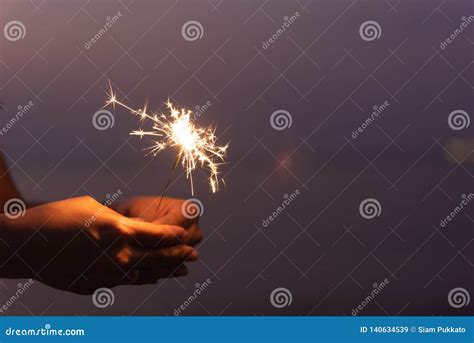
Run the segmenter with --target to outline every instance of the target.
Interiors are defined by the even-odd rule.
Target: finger
[[[195,223],[186,229],[187,233],[184,238],[184,243],[191,246],[195,246],[202,241],[203,237],[203,235],[202,231],[198,225],[199,224]]]
[[[171,225],[177,225],[182,227],[186,229],[188,228],[195,223],[199,223],[198,222],[199,217],[195,218],[187,218],[180,212],[173,212],[165,215],[154,220],[153,223]]]
[[[166,268],[146,270],[139,270],[133,283],[135,285],[154,284],[160,279],[174,277],[179,277],[184,276],[188,274],[188,268],[184,265],[178,265]]]
[[[158,250],[142,251],[134,251],[134,259],[133,268],[144,269],[154,269],[163,266],[170,266],[182,263],[188,261],[196,261],[199,257],[198,252],[192,247],[185,245],[176,245],[176,246],[164,248]]]
[[[178,225],[186,229],[187,233],[184,238],[184,243],[188,244],[193,246],[198,244],[202,240],[203,236],[202,232],[199,226],[198,218],[194,219],[187,219],[182,216],[178,216],[175,214],[169,214],[152,222],[158,224],[174,225]]]
[[[181,227],[174,225],[161,225],[130,219],[124,221],[127,228],[126,232],[132,237],[129,243],[143,247],[153,248],[157,247],[170,246],[181,243],[185,239],[186,231]]]

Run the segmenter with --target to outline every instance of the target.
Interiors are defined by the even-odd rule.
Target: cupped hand
[[[164,197],[160,202],[160,197],[156,196],[144,196],[133,198],[117,205],[115,209],[125,216],[132,218],[139,218],[145,221],[152,223],[164,225],[174,225],[182,227],[187,231],[184,242],[189,245],[194,246],[202,240],[203,236],[202,232],[199,226],[199,215],[193,216],[187,215],[186,210],[183,205],[185,205],[185,200]]]
[[[160,278],[184,275],[187,271],[183,263],[187,261],[195,261],[198,257],[198,252],[184,242],[189,241],[189,233],[175,220],[151,223],[126,217],[99,203],[90,197],[86,196],[51,203],[29,209],[20,218],[9,218],[4,214],[0,216],[1,238],[9,242],[9,255],[2,255],[1,267],[4,276],[17,278],[22,277],[36,279],[53,287],[83,294],[88,294],[100,287],[110,287],[126,284],[154,283]]]

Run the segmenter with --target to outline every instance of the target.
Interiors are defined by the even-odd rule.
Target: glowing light
[[[176,148],[178,151],[176,165],[180,162],[186,173],[186,178],[190,180],[191,189],[191,193],[194,194],[193,173],[197,167],[206,168],[209,174],[208,181],[213,194],[217,191],[221,182],[225,182],[220,177],[219,166],[224,163],[228,144],[224,146],[218,146],[215,131],[212,127],[207,127],[203,128],[196,126],[191,117],[192,111],[183,108],[179,110],[168,100],[165,105],[171,114],[165,115],[166,114],[147,113],[147,104],[141,109],[136,110],[123,103],[118,100],[116,95],[111,88],[105,105],[118,105],[128,110],[133,114],[139,117],[141,121],[151,120],[152,129],[147,131],[141,129],[133,131],[129,134],[138,136],[142,138],[145,136],[157,137],[152,140],[153,144],[148,148],[150,154],[154,156],[166,148]]]

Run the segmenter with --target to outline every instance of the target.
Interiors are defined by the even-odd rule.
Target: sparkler
[[[186,178],[190,180],[191,190],[191,194],[194,195],[193,172],[199,167],[207,169],[209,174],[208,181],[213,194],[218,191],[220,183],[225,183],[220,177],[219,166],[224,163],[228,144],[224,146],[217,145],[217,138],[215,134],[215,128],[209,127],[201,128],[196,125],[191,117],[192,111],[183,108],[179,110],[168,99],[166,106],[170,113],[169,115],[154,113],[148,114],[146,103],[142,109],[134,109],[118,100],[116,95],[110,86],[109,97],[105,105],[118,105],[128,110],[133,114],[139,117],[141,121],[151,121],[152,129],[147,131],[141,129],[133,131],[129,134],[141,137],[148,136],[152,137],[153,144],[146,149],[151,155],[155,156],[161,151],[167,148],[176,148],[178,151],[176,159],[172,169],[172,174],[180,162],[186,172]],[[163,193],[162,198],[168,187],[171,177],[170,177]]]

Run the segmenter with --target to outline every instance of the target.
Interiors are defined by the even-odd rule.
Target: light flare
[[[202,128],[195,125],[191,116],[193,112],[184,108],[178,110],[168,99],[166,106],[170,113],[166,115],[162,113],[147,113],[147,107],[146,103],[142,109],[134,109],[123,103],[118,100],[111,87],[106,102],[106,106],[112,105],[113,106],[118,105],[128,110],[133,114],[139,117],[141,121],[149,120],[152,124],[152,129],[147,131],[140,129],[133,131],[129,134],[141,137],[148,136],[153,137],[151,146],[147,148],[150,154],[154,156],[166,148],[176,148],[178,151],[175,167],[180,162],[186,172],[186,178],[190,180],[191,192],[194,196],[193,173],[198,166],[207,170],[209,174],[208,181],[213,194],[218,191],[220,183],[225,183],[220,177],[219,166],[225,162],[226,152],[228,145],[222,146],[217,145],[217,138],[215,134],[215,129],[211,127]]]

